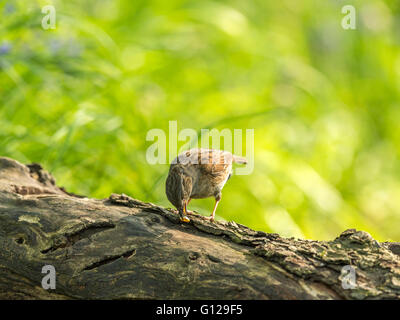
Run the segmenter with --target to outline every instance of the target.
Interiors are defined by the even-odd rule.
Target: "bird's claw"
[[[215,220],[216,219],[212,216],[208,216],[210,217],[204,217],[204,219],[210,221],[210,222],[214,222]]]
[[[191,221],[190,220],[188,217],[184,216],[181,216],[183,217],[180,217],[180,221],[183,222],[187,223]]]

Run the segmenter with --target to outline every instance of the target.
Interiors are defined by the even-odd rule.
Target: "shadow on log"
[[[255,231],[234,222],[210,222],[197,215],[190,216],[191,222],[183,225],[174,211],[122,195],[113,194],[107,199],[100,200],[74,195],[57,186],[53,177],[38,164],[24,165],[12,159],[0,158],[0,299],[400,299],[400,245],[396,243],[379,243],[366,232],[351,229],[344,232],[333,241],[317,241],[282,238],[278,235]],[[44,265],[53,265],[56,270],[56,290],[44,290],[40,284],[44,276],[41,272]],[[342,284],[348,274],[342,272],[342,267],[351,265],[356,273],[356,286],[352,289],[344,289]]]

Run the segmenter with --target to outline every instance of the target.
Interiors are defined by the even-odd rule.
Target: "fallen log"
[[[400,299],[400,243],[379,243],[366,232],[352,229],[345,231],[332,241],[315,241],[281,237],[277,235],[253,230],[237,223],[218,221],[213,223],[196,214],[190,217],[190,223],[181,223],[175,211],[123,195],[113,194],[107,199],[93,199],[72,194],[57,186],[53,177],[38,164],[25,165],[8,158],[0,158],[0,299]],[[46,289],[41,286],[44,275],[41,269],[47,265],[54,266],[56,273],[56,289]],[[355,270],[353,286],[346,286],[346,270]]]

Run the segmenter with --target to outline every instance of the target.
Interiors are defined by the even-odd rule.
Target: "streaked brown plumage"
[[[166,194],[170,202],[178,209],[181,220],[186,222],[190,221],[184,214],[188,214],[187,206],[191,199],[196,199],[205,198],[213,196],[216,201],[210,220],[213,221],[215,216],[215,212],[218,204],[221,199],[221,191],[226,182],[230,177],[232,173],[232,163],[247,163],[245,158],[234,155],[229,152],[213,149],[191,149],[180,154],[171,164],[166,182]]]

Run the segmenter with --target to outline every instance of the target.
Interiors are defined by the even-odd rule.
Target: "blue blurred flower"
[[[15,12],[16,10],[16,9],[15,5],[9,2],[7,3],[6,4],[4,8],[4,14],[11,14]]]
[[[49,49],[52,54],[58,54],[63,48],[64,45],[62,40],[56,39],[51,39],[49,43]]]
[[[9,53],[12,47],[10,43],[7,41],[3,41],[0,46],[0,55],[5,55]]]

